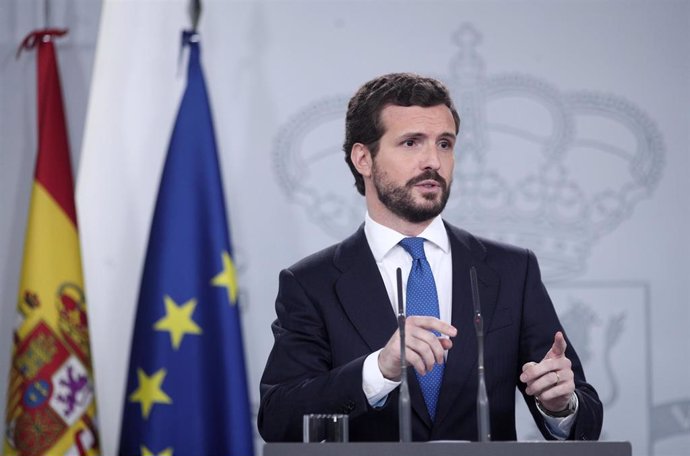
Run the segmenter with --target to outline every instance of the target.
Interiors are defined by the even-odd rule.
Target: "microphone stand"
[[[484,344],[483,321],[481,312],[476,271],[476,269],[473,265],[470,270],[470,274],[473,304],[475,317],[474,322],[477,339],[478,351],[478,382],[477,405],[477,416],[479,437],[479,441],[483,442],[487,442],[491,440],[490,428],[489,403],[486,387],[484,361]]]
[[[406,317],[404,312],[402,294],[402,276],[401,269],[397,268],[396,272],[398,305],[398,312],[397,319],[399,332],[400,344],[401,381],[399,392],[399,430],[400,442],[411,442],[411,417],[409,387],[407,377],[407,368],[405,342],[405,325]]]

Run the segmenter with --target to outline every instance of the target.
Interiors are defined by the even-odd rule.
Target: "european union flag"
[[[183,45],[190,48],[187,84],[175,124],[163,172],[152,224],[138,304],[130,361],[119,453],[126,456],[141,455],[206,456],[213,455],[253,456],[253,438],[239,314],[236,273],[230,242],[212,118],[200,61],[199,36],[192,32],[183,32]]]

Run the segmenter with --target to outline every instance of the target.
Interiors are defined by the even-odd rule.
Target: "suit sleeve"
[[[302,418],[305,413],[342,413],[356,416],[367,411],[369,406],[362,388],[362,367],[366,354],[339,366],[334,366],[327,327],[316,302],[307,292],[290,270],[283,270],[280,275],[276,308],[277,320],[271,325],[275,340],[262,377],[260,387],[261,400],[258,416],[258,429],[265,441],[302,441]]]
[[[581,362],[572,344],[568,338],[559,321],[552,303],[542,282],[538,264],[535,256],[532,252],[528,252],[523,301],[523,312],[520,348],[521,352],[521,363],[532,361],[541,361],[551,346],[556,332],[560,330],[564,333],[567,343],[566,355],[572,363],[572,369],[574,373],[575,389],[579,402],[577,415],[567,440],[598,440],[601,431],[603,419],[603,408],[596,391],[586,380]],[[537,409],[534,398],[525,394],[525,385],[518,381],[519,388],[541,433],[546,439],[553,440],[554,438],[546,428],[543,417]]]

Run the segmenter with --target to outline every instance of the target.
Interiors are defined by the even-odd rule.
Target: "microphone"
[[[479,437],[479,441],[483,442],[487,442],[491,440],[490,428],[489,403],[486,387],[484,361],[484,344],[483,321],[481,312],[476,269],[474,265],[470,269],[470,275],[474,313],[474,324],[477,338],[478,352],[478,382],[477,405],[477,416]]]
[[[407,377],[407,368],[405,342],[405,325],[406,317],[404,312],[402,294],[402,275],[401,268],[397,268],[396,273],[397,286],[398,308],[397,320],[398,324],[400,343],[401,375],[401,380],[399,394],[399,430],[400,442],[411,442],[411,417],[409,387]]]

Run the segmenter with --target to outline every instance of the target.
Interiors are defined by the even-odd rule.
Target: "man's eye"
[[[443,149],[449,149],[453,147],[452,143],[449,141],[444,140],[439,142],[439,147]]]
[[[414,146],[416,142],[412,139],[407,139],[409,140],[405,140],[403,144],[408,147],[410,147]]]

